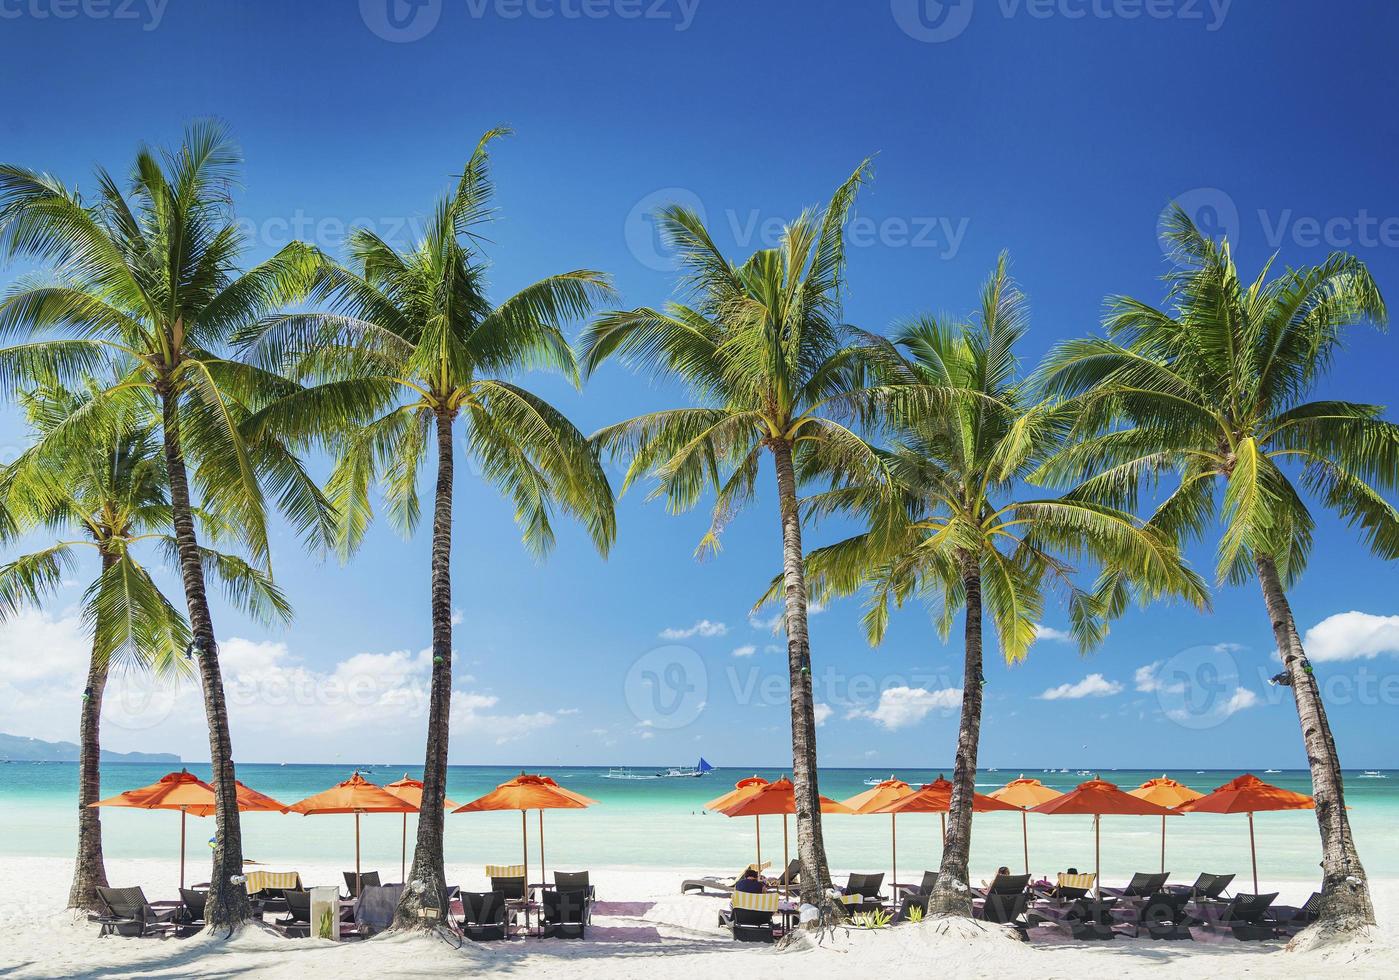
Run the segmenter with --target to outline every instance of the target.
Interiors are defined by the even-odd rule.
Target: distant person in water
[[[766,892],[766,884],[759,876],[757,871],[750,866],[742,874],[734,887],[734,891],[759,894]]]

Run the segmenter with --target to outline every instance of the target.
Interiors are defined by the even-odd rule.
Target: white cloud
[[[833,710],[830,705],[823,703],[816,703],[814,706],[814,713],[815,723],[818,727],[823,725],[833,714]]]
[[[580,714],[581,709],[577,708],[560,708],[555,713],[560,716],[571,716]]]
[[[948,688],[931,691],[924,688],[913,688],[901,686],[887,688],[881,692],[879,703],[873,710],[853,710],[846,716],[850,718],[868,718],[890,731],[920,723],[933,710],[957,708],[960,704],[962,691],[956,688]]]
[[[1239,685],[1232,693],[1228,699],[1214,704],[1204,716],[1188,707],[1173,709],[1165,713],[1168,718],[1197,728],[1203,717],[1213,724],[1219,724],[1239,711],[1254,707],[1262,703],[1257,693]]]
[[[1177,681],[1173,683],[1167,683],[1160,677],[1160,669],[1165,661],[1155,661],[1149,664],[1138,667],[1134,673],[1134,686],[1136,691],[1150,693],[1154,692],[1161,693],[1180,694],[1186,692],[1186,684],[1182,681]]]
[[[1074,639],[1070,633],[1040,624],[1036,624],[1034,628],[1034,637],[1036,641],[1046,641],[1067,643],[1072,642]]]
[[[460,625],[464,620],[464,613],[459,609],[453,608],[451,613],[450,620],[451,625],[454,626]]]
[[[1351,611],[1330,616],[1308,630],[1302,640],[1309,659],[1317,662],[1362,659],[1373,659],[1383,654],[1399,655],[1399,616],[1382,616],[1356,611]]]
[[[750,644],[746,644],[735,648],[732,652],[733,657],[744,658],[753,656],[757,651],[757,646]]]
[[[1123,685],[1114,681],[1108,681],[1099,673],[1092,673],[1080,681],[1072,684],[1066,683],[1046,690],[1037,697],[1044,700],[1076,699],[1114,695],[1123,691]]]
[[[665,628],[659,635],[661,639],[672,640],[688,639],[696,636],[707,637],[723,636],[729,632],[726,624],[702,618],[689,628]]]
[[[784,630],[785,624],[785,610],[780,606],[771,615],[764,617],[751,612],[748,617],[748,621],[751,627],[757,630],[766,631],[776,634]],[[808,616],[814,616],[823,613],[826,608],[822,603],[812,601],[808,603]]]

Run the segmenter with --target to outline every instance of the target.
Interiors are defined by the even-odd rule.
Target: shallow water
[[[622,781],[605,778],[605,768],[557,768],[547,771],[565,786],[596,799],[601,805],[582,811],[551,811],[544,816],[548,867],[657,866],[735,871],[755,855],[754,820],[703,812],[704,804],[753,770],[723,768],[704,778]],[[61,763],[0,765],[0,854],[72,858],[75,834],[77,766]],[[277,868],[295,868],[298,861],[353,861],[353,816],[242,815],[245,855]],[[1169,819],[1166,864],[1175,879],[1192,880],[1199,870],[1239,873],[1241,884],[1249,875],[1248,826],[1244,816],[1184,815]],[[1399,846],[1394,835],[1399,810],[1398,771],[1381,780],[1347,774],[1347,799],[1360,853],[1371,876],[1399,877]],[[1259,874],[1264,889],[1269,880],[1305,880],[1317,874],[1320,846],[1314,815],[1307,810],[1256,815]],[[514,812],[447,815],[447,861],[454,870],[518,861],[521,853],[521,816]],[[104,847],[109,857],[177,858],[180,816],[174,812],[103,809]],[[1030,865],[1035,874],[1094,865],[1091,817],[1029,815]],[[1155,817],[1105,817],[1102,825],[1103,876],[1108,882],[1160,866],[1161,821]],[[888,870],[891,821],[889,816],[826,816],[825,835],[833,869]],[[242,764],[237,773],[246,784],[289,804],[349,777],[350,771],[337,766]],[[1000,864],[1023,866],[1021,819],[1012,812],[976,816],[973,841],[973,877],[987,876]],[[913,814],[897,819],[899,878],[907,881],[938,862],[939,821],[937,815]],[[361,818],[363,864],[397,880],[404,823],[399,815],[366,815]],[[520,771],[518,767],[451,767],[447,795],[459,804],[472,800]],[[150,784],[166,773],[167,766],[110,763],[103,770],[103,795]],[[820,772],[821,792],[842,800],[863,791],[865,778],[889,776],[887,771],[833,769]],[[1205,792],[1235,777],[1238,771],[1174,771],[1165,774]],[[213,820],[188,818],[188,853],[192,868],[199,868]],[[763,859],[781,865],[782,820],[766,816],[762,821]],[[1311,783],[1305,771],[1259,772],[1257,776],[1285,788],[1307,792]],[[1127,790],[1162,772],[1119,770],[1100,774]],[[1061,791],[1085,779],[1075,773],[1026,772]],[[385,784],[404,775],[405,769],[380,766],[361,770],[369,780]],[[982,771],[977,788],[985,793],[1021,773]],[[528,816],[531,867],[538,867],[539,814]],[[902,770],[895,775],[915,785],[937,777],[937,770]],[[209,767],[191,763],[190,771],[207,778]],[[757,769],[757,774],[776,779],[782,770]],[[411,854],[414,817],[406,820]]]

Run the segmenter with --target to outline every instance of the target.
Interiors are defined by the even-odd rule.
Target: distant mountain
[[[38,739],[0,733],[0,760],[16,761],[75,762],[79,760],[79,746],[70,742],[50,742]],[[115,752],[102,749],[101,758],[102,762],[127,763],[178,764],[181,760],[179,756],[171,753]]]

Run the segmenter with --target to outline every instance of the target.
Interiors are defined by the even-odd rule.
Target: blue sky
[[[1393,180],[1395,62],[1389,49],[1399,12],[1390,2],[1251,4],[1204,0],[906,0],[760,0],[481,0],[164,4],[157,0],[0,0],[0,157],[86,183],[95,162],[121,171],[138,142],[171,143],[188,120],[212,114],[227,120],[248,158],[239,208],[259,258],[296,236],[335,250],[351,223],[404,239],[488,127],[506,123],[518,132],[494,154],[501,213],[489,249],[497,298],[545,274],[586,266],[611,273],[627,304],[662,303],[673,286],[645,215],[670,199],[698,205],[735,257],[769,243],[772,227],[825,197],[865,156],[875,156],[876,179],[860,198],[850,261],[849,322],[880,331],[912,313],[967,310],[1002,248],[1033,306],[1028,361],[1059,339],[1096,330],[1106,293],[1160,297],[1156,215],[1178,197],[1208,226],[1228,231],[1247,270],[1277,250],[1283,263],[1318,262],[1332,246],[1357,251],[1391,294],[1399,274],[1399,188]],[[788,755],[781,641],[747,612],[780,559],[771,487],[727,530],[723,554],[703,564],[690,558],[708,514],[670,515],[635,491],[619,505],[619,544],[605,563],[571,527],[543,565],[525,555],[506,503],[460,468],[454,567],[459,680],[452,762],[686,764],[701,752],[721,766],[781,765]],[[1212,616],[1164,606],[1130,614],[1090,658],[1055,637],[1066,616],[1052,608],[1028,663],[1007,669],[990,650],[982,763],[998,767],[1291,766],[1304,765],[1291,698],[1260,680],[1276,669],[1260,595],[1248,587],[1220,590]],[[350,567],[306,556],[283,534],[273,560],[299,614],[293,628],[268,633],[219,608],[238,758],[417,762],[428,629],[426,536],[405,542],[380,525]],[[812,618],[823,764],[891,769],[951,763],[961,652],[940,642],[919,609],[902,612],[878,652],[863,642],[857,602],[845,602]],[[1311,569],[1293,597],[1300,627],[1313,633],[1344,762],[1355,767],[1394,763],[1399,576],[1326,520]],[[82,648],[71,588],[47,610],[0,628],[0,728],[46,737],[73,737]],[[194,692],[150,692],[136,682],[109,716],[110,746],[206,756]],[[529,379],[587,430],[679,399],[677,391],[609,366],[580,395],[551,377]],[[1356,330],[1327,388],[1360,401],[1392,399],[1395,339]],[[680,682],[682,697],[656,711],[647,678]],[[13,409],[0,409],[0,446],[23,441]]]

